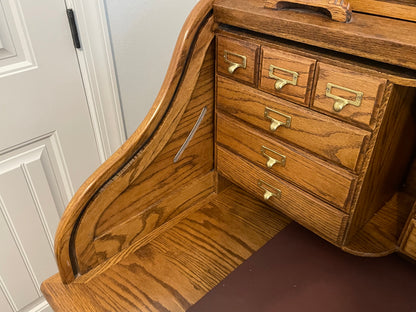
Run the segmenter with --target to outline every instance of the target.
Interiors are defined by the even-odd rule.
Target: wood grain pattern
[[[218,75],[217,80],[217,108],[229,114],[239,118],[251,124],[264,130],[269,134],[296,145],[304,148],[335,163],[356,171],[360,170],[360,153],[366,149],[365,140],[370,133],[299,106],[277,98],[268,95],[264,93],[222,77]],[[267,107],[292,117],[291,128],[280,127],[274,132],[270,131],[270,120],[264,117],[265,107]],[[271,114],[273,118],[283,121],[281,116],[275,114]]]
[[[262,246],[289,223],[288,219],[275,210],[256,200],[240,189],[233,187],[218,195],[210,202],[144,246],[131,253],[95,276],[86,283],[76,281],[68,285],[63,285],[57,274],[42,284],[42,291],[55,311],[175,311],[184,311],[210,290],[254,252]]]
[[[215,188],[216,186],[216,193],[220,193],[226,189],[233,184],[231,182],[219,174],[218,171],[215,171],[215,175],[216,183]]]
[[[323,200],[347,212],[349,211],[350,197],[354,190],[354,186],[356,177],[348,172],[327,163],[307,153],[275,139],[271,139],[240,122],[218,113],[216,132],[217,143],[256,164],[265,170],[282,178],[298,186],[302,189],[311,192],[319,197]],[[262,146],[266,147],[286,157],[284,166],[276,164],[271,168],[266,167],[268,159],[261,154]],[[266,155],[281,160],[280,156],[270,151],[266,151]]]
[[[85,273],[105,259],[124,248],[130,251],[133,246],[148,239],[162,225],[160,221],[179,220],[181,209],[192,209],[181,204],[182,197],[173,199],[175,193],[194,180],[205,176],[213,169],[213,112],[212,108],[213,86],[213,30],[216,25],[212,16],[213,0],[203,0],[197,6],[184,25],[162,88],[148,115],[130,139],[84,183],[68,206],[57,231],[55,249],[60,275],[64,283],[73,282],[78,273]],[[268,121],[264,119],[264,105],[293,114],[292,129],[280,128],[274,136],[311,152],[316,156],[358,173],[369,169],[367,174],[359,176],[352,204],[353,219],[349,225],[347,241],[372,218],[375,212],[397,191],[405,177],[415,139],[414,122],[410,118],[410,102],[416,95],[414,90],[395,86],[386,114],[388,118],[380,125],[384,112],[382,106],[375,114],[374,133],[368,142],[369,132],[284,101],[225,78],[217,77],[223,92],[218,97],[220,110],[261,128],[267,133]],[[215,11],[217,21],[270,35],[412,69],[416,69],[416,43],[413,37],[416,29],[416,24],[360,14],[348,25],[339,24],[335,27],[320,17],[301,13],[266,10],[259,1],[216,0]],[[191,128],[202,107],[208,106],[207,124],[201,127],[178,164],[168,165]],[[332,225],[327,230],[314,215],[307,223],[318,233],[339,244],[344,228],[344,215],[338,210]],[[397,67],[385,74],[376,72],[374,63],[357,73],[372,71],[375,77],[387,76],[413,86],[416,81],[409,70],[403,79],[395,77]],[[118,243],[106,245],[105,237],[120,235]],[[327,64],[342,64],[342,55]],[[247,45],[257,48],[261,45],[252,39]],[[163,203],[161,199],[165,193],[172,203]],[[350,118],[363,124],[367,123],[362,117]],[[134,227],[138,221],[146,223],[147,227]],[[175,200],[180,209],[172,213]],[[326,58],[322,49],[321,54],[317,60]],[[194,189],[188,196],[196,197]],[[257,72],[254,68],[254,87]],[[255,52],[254,63],[259,62]],[[300,218],[307,219],[305,211]],[[199,105],[188,106],[190,101]],[[313,56],[305,52],[302,57]],[[144,236],[134,236],[140,231]],[[156,212],[160,219],[153,219]],[[207,78],[198,82],[200,76]],[[257,105],[260,98],[263,106]]]
[[[158,156],[153,161],[150,166],[132,181],[128,189],[117,197],[101,214],[100,219],[96,225],[95,234],[100,235],[117,225],[125,220],[124,216],[129,216],[136,211],[136,207],[145,207],[162,199],[164,195],[172,189],[172,185],[176,185],[173,190],[187,184],[196,177],[213,169],[213,121],[214,99],[214,56],[212,47],[207,53],[191,98],[181,119],[169,140]],[[194,126],[204,108],[206,109],[205,115],[194,136],[178,161],[174,164],[174,158]],[[139,198],[133,194],[141,194]],[[117,215],[116,221],[113,219]]]
[[[344,235],[345,226],[348,216],[340,211],[318,200],[312,196],[300,190],[288,183],[269,174],[258,167],[246,161],[229,151],[217,145],[217,171],[228,179],[247,190],[258,198],[263,199],[265,190],[258,186],[258,182],[262,181],[281,191],[281,197],[280,199],[275,196],[270,197],[267,201],[268,204],[276,208],[284,213],[289,217],[324,238],[337,245],[340,245]]]
[[[397,192],[371,219],[352,239],[350,243],[342,248],[343,250],[355,255],[369,257],[379,257],[387,255],[397,251],[398,249],[398,241],[407,218],[414,202],[415,202],[415,198],[403,192]]]
[[[260,82],[259,88],[265,91],[291,101],[301,104],[305,106],[309,106],[310,93],[312,89],[312,85],[315,69],[316,60],[304,57],[277,49],[272,49],[268,47],[262,47],[261,52],[261,59]],[[275,87],[276,79],[270,78],[269,74],[270,66],[274,66],[297,73],[297,81],[296,85],[288,84],[278,91]],[[275,76],[289,81],[293,81],[293,74],[280,70],[276,69],[272,71]]]
[[[319,62],[317,65],[317,82],[314,100],[311,105],[312,109],[326,113],[338,118],[354,123],[360,123],[374,129],[376,121],[374,117],[378,116],[377,112],[384,92],[386,81],[375,77],[351,70],[348,70]],[[360,106],[348,105],[338,112],[334,110],[335,99],[326,96],[327,84],[331,83],[340,87],[350,89],[357,92],[362,92],[363,94]],[[342,90],[339,88],[335,87],[331,89],[331,94],[335,95],[347,100],[354,101],[357,99],[357,94],[352,92]]]
[[[409,169],[405,185],[406,185],[406,190],[407,192],[416,196],[416,157],[414,157],[410,166]]]
[[[416,69],[416,44],[414,37],[416,30],[416,23],[412,23],[364,14],[355,13],[351,23],[335,23],[325,17],[293,11],[277,11],[264,8],[262,1],[254,0],[241,1],[237,0],[216,0],[214,4],[215,22],[226,24],[277,37],[291,40],[331,50],[358,56],[386,63]]]
[[[397,231],[403,229],[403,222],[396,222],[408,213],[408,204],[402,200],[398,200],[395,204],[385,205],[394,193],[398,191],[407,176],[407,189],[411,191],[413,183],[414,169],[407,173],[415,140],[414,121],[412,121],[412,104],[415,98],[414,89],[404,87],[394,86],[390,83],[387,91],[387,78],[377,73],[360,68],[353,64],[349,66],[327,60],[323,57],[318,55],[320,75],[317,80],[319,89],[316,93],[316,98],[325,98],[326,84],[330,82],[343,86],[339,81],[345,82],[347,88],[354,89],[353,84],[365,89],[363,102],[359,113],[348,111],[348,106],[342,112],[345,116],[339,118],[373,131],[372,135],[368,132],[368,149],[363,151],[360,157],[360,167],[357,186],[351,205],[352,218],[347,237],[347,248],[356,254],[378,256],[389,253],[397,249],[398,237]],[[247,100],[240,95],[240,101],[234,101],[223,111],[258,126],[262,122],[242,116],[239,110],[246,105]],[[223,145],[253,161],[254,157],[244,153],[247,137],[245,133],[245,139],[232,147]],[[337,114],[331,112],[334,99],[331,103],[316,110],[326,114]],[[256,40],[248,35],[247,40],[257,42],[263,49],[264,44],[262,40]],[[221,81],[228,81],[218,76],[218,93],[223,92],[221,88]],[[295,183],[291,174],[280,177]],[[258,92],[251,101],[262,102]],[[221,95],[217,95],[217,104],[220,109],[223,104],[218,99]],[[244,92],[240,89],[238,93],[256,92],[248,88]],[[300,140],[297,138],[290,141],[296,144]],[[336,93],[345,97],[351,96],[351,94],[344,94]],[[231,142],[236,139],[229,137],[227,142]],[[378,213],[374,215],[381,207],[386,207]],[[380,224],[386,228],[379,230]],[[239,132],[232,135],[238,138]],[[228,120],[228,129],[232,123]],[[258,165],[261,160],[254,160]],[[251,110],[255,106],[251,102]],[[304,51],[305,56],[311,55]],[[390,212],[390,206],[395,208]],[[395,202],[394,197],[390,202]],[[282,127],[282,131],[288,131]]]
[[[391,1],[391,0],[349,0],[351,7],[353,11],[363,12],[377,15],[389,17],[416,22],[416,3],[412,0]]]
[[[182,80],[184,70],[188,68],[189,57],[193,54],[195,65],[193,72],[197,75],[197,68],[201,66],[205,54],[203,50],[208,48],[212,35],[206,34],[205,38],[199,37],[201,41],[205,41],[207,45],[195,50],[194,46],[197,38],[201,31],[201,26],[205,24],[205,28],[212,28],[212,22],[205,23],[212,12],[212,0],[204,0],[199,2],[186,21],[179,36],[169,68],[161,89],[152,107],[142,123],[131,137],[81,186],[67,207],[59,225],[55,239],[55,253],[60,274],[63,281],[69,283],[75,279],[76,269],[72,255],[71,238],[80,216],[93,197],[97,197],[102,190],[108,186],[108,182],[117,174],[122,175],[120,169],[130,162],[134,156],[138,158],[148,157],[153,153],[146,153],[145,147],[149,146],[148,141],[155,132],[170,105],[179,85]],[[115,189],[116,193],[124,189],[126,184]],[[138,150],[142,150],[142,154],[137,154]],[[196,53],[201,54],[198,58]]]
[[[408,216],[407,219],[405,226],[404,226],[398,242],[398,244],[400,247],[401,250],[409,232],[413,219],[416,219],[416,194],[408,194],[414,198],[415,198],[413,205],[413,207]],[[407,190],[408,189],[405,189],[405,193]]]
[[[402,248],[402,252],[416,260],[416,219],[413,219],[410,224],[409,227],[407,236],[405,240]]]
[[[217,35],[225,36],[239,40],[244,40],[262,46],[268,47],[272,49],[278,49],[293,54],[308,58],[312,58],[320,62],[348,70],[352,69],[356,72],[361,73],[366,76],[371,76],[386,80],[394,84],[410,87],[416,87],[416,71],[396,66],[390,64],[373,61],[354,56],[307,45],[298,42],[294,42],[275,37],[260,34],[246,31],[242,29],[231,27],[227,25],[220,25],[216,30]]]
[[[361,185],[359,179],[357,186],[359,197],[355,206],[355,210],[349,226],[348,234],[346,238],[346,244],[373,216],[401,187],[405,180],[408,168],[416,142],[416,126],[411,113],[416,90],[398,86],[394,86],[388,100],[384,115],[377,119],[382,123],[376,129],[371,144],[371,154],[367,155],[367,160],[368,164]]]
[[[137,214],[126,221],[120,223],[99,236],[97,234],[93,242],[95,252],[98,258],[98,262],[101,263],[105,261],[122,250],[140,241],[146,242],[157,233],[162,232],[171,227],[191,211],[200,206],[204,203],[204,199],[214,192],[214,179],[213,171],[205,176],[187,184],[170,193],[163,195],[160,201],[155,201],[155,204]]]
[[[217,71],[225,75],[241,81],[243,81],[253,85],[257,83],[258,54],[259,46],[248,42],[247,41],[237,40],[221,36],[217,36]],[[238,67],[232,74],[228,71],[231,64],[226,61],[226,51],[227,51],[232,53],[227,54],[227,60],[242,65],[244,60],[240,56],[246,57],[246,68]],[[238,56],[232,54],[234,54],[240,55]]]
[[[345,23],[351,20],[352,13],[350,5],[348,1],[344,0],[340,1],[336,0],[264,0],[265,6],[266,8],[277,9],[282,9],[299,8],[310,7],[315,8],[322,9],[328,12],[332,20]]]
[[[97,238],[108,234],[112,236],[112,228],[136,218],[139,214],[145,216],[144,212],[171,192],[191,182],[196,178],[204,175],[213,169],[213,112],[214,90],[214,50],[212,46],[204,58],[204,62],[199,72],[193,72],[194,66],[189,66],[189,74],[185,75],[184,82],[193,81],[195,74],[198,79],[194,85],[184,86],[178,93],[178,97],[174,100],[172,108],[167,114],[158,133],[161,141],[156,134],[148,144],[154,146],[151,156],[150,163],[147,168],[143,166],[143,160],[139,159],[123,172],[123,176],[112,183],[100,197],[92,200],[81,220],[75,238],[75,247],[79,271],[83,274],[99,263],[104,260],[102,249],[99,258],[91,243]],[[173,162],[175,156],[191,131],[204,107],[207,109],[207,113],[190,143],[178,162]],[[128,236],[135,236],[140,230],[129,227],[133,232]],[[206,49],[202,49],[197,53],[206,53]],[[127,184],[124,189],[119,189],[122,184]],[[206,28],[208,35],[211,29]],[[189,93],[188,86],[193,92]],[[109,191],[115,188],[116,192]]]

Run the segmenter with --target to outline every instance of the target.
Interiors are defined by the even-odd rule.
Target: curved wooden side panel
[[[159,227],[164,223],[173,219],[184,210],[188,201],[192,201],[199,194],[203,194],[207,191],[205,183],[200,184],[195,182],[213,170],[213,132],[214,66],[213,48],[206,52],[207,42],[198,40],[194,53],[172,104],[158,128],[147,144],[113,180],[100,195],[92,199],[80,221],[74,243],[79,274],[84,274],[97,265]],[[195,126],[196,131],[180,158],[175,157]],[[212,37],[208,26],[201,33],[202,37]],[[193,190],[190,186],[196,183]],[[199,48],[199,42],[204,43]],[[201,55],[206,57],[200,59]]]
[[[172,134],[168,132],[176,127],[186,107],[187,101],[177,101],[176,106],[172,105],[174,100],[182,98],[189,100],[199,75],[199,71],[202,65],[206,53],[213,38],[212,4],[213,0],[202,0],[197,5],[188,18],[184,25],[180,35],[166,76],[160,92],[147,116],[132,136],[80,187],[66,209],[59,225],[55,238],[55,253],[60,275],[63,283],[69,283],[73,281],[78,273],[76,261],[73,257],[73,245],[76,231],[81,217],[92,204],[99,205],[109,202],[128,187],[152,161],[160,153]],[[184,79],[186,74],[191,75],[185,84]],[[86,241],[91,241],[94,237],[86,237]],[[173,128],[169,127],[169,123],[176,123]]]

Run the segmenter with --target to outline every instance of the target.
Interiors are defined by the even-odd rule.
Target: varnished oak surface
[[[220,144],[228,149],[254,163],[268,172],[289,181],[303,189],[313,193],[323,200],[338,207],[338,208],[347,212],[349,211],[350,197],[350,190],[354,188],[356,176],[346,171],[331,165],[324,161],[290,145],[284,143],[269,137],[244,124],[225,115],[217,113],[217,144]],[[269,157],[273,157],[279,161],[283,160],[280,155],[285,156],[285,163],[275,163],[271,169],[267,167],[268,158],[262,154],[262,147],[268,148],[268,150],[263,149],[264,153]]]
[[[332,20],[345,23],[350,21],[351,17],[351,8],[349,2],[346,0],[339,1],[335,0],[334,1],[322,0],[264,0],[265,6],[266,8],[275,9],[300,8],[304,8],[305,6],[310,9],[322,9],[328,12]]]
[[[305,106],[309,106],[309,97],[312,86],[316,62],[314,59],[301,56],[297,54],[287,52],[282,50],[262,46],[261,55],[260,83],[259,88],[265,91],[291,101],[301,104]],[[282,69],[274,69],[273,73],[276,77],[288,80],[289,81],[293,81],[293,73],[284,72],[284,70],[289,70],[298,74],[296,85],[288,84],[284,86],[279,90],[276,90],[275,85],[277,79],[270,77],[270,66],[274,66]]]
[[[275,97],[218,75],[217,80],[217,109],[247,122],[273,136],[300,147],[306,149],[331,161],[353,170],[360,171],[360,154],[366,150],[366,139],[371,133],[315,112],[303,107]],[[275,131],[270,130],[270,120],[263,117],[266,108],[279,112],[291,117],[291,128],[280,127]],[[271,117],[281,121],[286,120],[280,115],[270,112]]]
[[[168,71],[161,89],[153,105],[144,120],[130,138],[105,162],[87,180],[76,193],[66,209],[57,230],[55,238],[55,253],[60,274],[63,281],[68,284],[74,280],[78,270],[74,253],[74,235],[80,219],[87,208],[94,200],[97,205],[104,208],[134,180],[152,161],[159,153],[172,133],[170,126],[174,128],[185,109],[199,75],[199,71],[213,37],[212,0],[202,0],[196,6],[187,19],[179,36]],[[88,259],[92,257],[92,262],[96,264],[96,258],[90,248],[86,253]],[[91,236],[85,236],[85,240],[89,242],[94,238]],[[170,119],[165,117],[170,108]]]
[[[385,110],[383,119],[379,118],[382,122],[376,127],[369,145],[372,152],[372,156],[367,156],[363,168],[367,167],[366,175],[358,181],[357,186],[361,193],[356,203],[354,214],[351,218],[348,231],[345,242],[347,246],[350,240],[373,216],[379,209],[385,205],[400,188],[406,177],[409,173],[409,165],[412,160],[412,156],[416,143],[416,125],[414,121],[412,113],[416,89],[394,86],[391,90],[390,96],[384,98],[390,102],[386,105],[382,104]],[[381,108],[379,113],[383,113]]]
[[[319,62],[316,70],[318,74],[315,95],[311,107],[316,110],[339,119],[343,119],[349,122],[368,125],[374,130],[377,115],[385,88],[386,81],[377,77],[366,75],[360,72],[334,66]],[[347,105],[340,111],[334,111],[335,100],[326,96],[326,91],[328,82],[334,84],[338,87],[332,87],[331,94],[353,101],[357,98],[356,94],[349,91],[342,91],[339,87],[347,88],[357,92],[362,92],[363,95],[359,107],[352,105]]]
[[[346,53],[408,68],[416,69],[416,42],[413,37],[416,32],[416,23],[412,23],[363,14],[354,13],[350,23],[342,23],[331,21],[328,17],[315,14],[307,14],[303,12],[287,11],[277,11],[264,8],[264,0],[215,0],[214,5],[214,14],[216,22],[230,25],[274,36]]]
[[[155,230],[165,222],[177,215],[186,207],[185,201],[195,201],[197,189],[201,195],[209,186],[205,184],[191,190],[186,190],[194,182],[213,169],[213,121],[214,79],[214,50],[212,44],[206,54],[195,86],[189,86],[192,95],[189,100],[183,93],[189,92],[187,87],[178,92],[177,99],[185,104],[185,111],[181,117],[176,116],[174,120],[170,119],[170,112],[166,115],[163,125],[171,127],[158,133],[164,133],[162,141],[149,142],[148,146],[152,145],[158,148],[166,144],[156,157],[154,149],[151,154],[154,158],[147,168],[143,168],[143,162],[132,163],[129,168],[123,170],[123,175],[115,181],[101,194],[101,198],[93,199],[89,205],[80,222],[75,239],[75,244],[78,266],[81,274],[85,273],[97,264],[105,260]],[[175,163],[173,160],[197,121],[203,109],[206,109],[206,113],[192,139],[180,158]],[[171,111],[178,105],[174,101]],[[191,72],[199,72],[190,68]],[[128,186],[123,189],[127,182]],[[185,190],[178,192],[181,188]],[[169,141],[165,141],[170,136]]]
[[[254,199],[239,188],[233,186],[218,195],[214,195],[213,200],[198,210],[192,213],[175,226],[154,239],[146,245],[129,254],[104,270],[95,275],[95,270],[67,285],[63,285],[57,274],[43,283],[42,290],[55,311],[184,311],[216,285],[240,264],[269,240],[289,223],[288,219],[275,210]],[[89,279],[88,274],[92,275]]]
[[[382,207],[360,231],[354,236],[352,240],[347,246],[343,247],[344,251],[360,256],[373,257],[378,257],[390,254],[398,250],[398,243],[400,235],[406,222],[407,217],[416,198],[404,192],[398,192]]]
[[[257,67],[258,59],[257,61],[259,47],[258,45],[250,43],[244,40],[235,40],[228,37],[217,36],[217,70],[223,74],[238,80],[254,85],[257,80]],[[231,73],[228,71],[230,66],[234,64],[244,65],[243,59],[245,56],[245,67],[239,67]]]
[[[407,234],[404,241],[404,244],[402,249],[405,254],[413,258],[414,259],[416,259],[416,219],[412,219],[410,224],[409,225],[408,233]]]
[[[354,11],[364,12],[372,14],[390,17],[406,20],[412,21],[416,21],[416,2],[413,0],[363,0],[349,0],[351,6]]]
[[[380,210],[380,214],[375,214],[399,189],[407,174],[406,170],[410,161],[414,143],[414,123],[411,112],[415,94],[414,89],[393,85],[390,81],[371,71],[366,73],[356,64],[349,67],[318,59],[315,83],[316,87],[310,109],[318,111],[322,114],[313,113],[309,110],[264,94],[258,90],[217,75],[217,113],[239,118],[262,131],[256,131],[262,136],[273,136],[287,143],[312,152],[356,171],[357,175],[357,182],[355,190],[351,189],[351,209],[343,208],[351,214],[348,222],[345,243],[348,251],[358,254],[381,255],[397,250],[398,239],[404,223],[390,217],[397,213],[402,220],[409,212],[402,200],[392,206],[391,211]],[[220,117],[217,122],[217,139],[224,147],[229,148],[236,154],[263,167],[262,160],[254,160],[260,148],[253,147],[248,155],[244,150],[246,143],[250,141],[249,137],[236,139],[243,133],[232,134],[236,120],[231,119],[224,123]],[[333,111],[334,100],[325,95],[326,87],[328,82],[354,90],[362,91],[364,95],[360,107],[348,105],[339,113]],[[246,172],[234,166],[234,157],[229,157],[231,161],[222,167],[218,166],[218,170],[234,182],[255,193],[258,188],[246,178],[240,178],[240,172]],[[277,207],[305,226],[313,229],[322,235],[322,225],[314,226],[306,216],[292,215],[290,207],[293,203],[277,204]],[[268,113],[274,118],[284,122],[282,113],[292,118],[290,127],[281,126],[275,132],[268,128],[270,123],[262,112],[270,108],[276,111]],[[348,144],[345,138],[364,128],[370,131],[360,145]],[[293,173],[279,174],[282,179],[295,183],[308,192],[312,188],[293,179]],[[355,100],[355,95],[350,91],[341,91],[335,88],[331,92],[344,98]],[[231,146],[221,137],[221,131],[240,142]],[[265,48],[260,40],[239,34],[244,38]],[[335,120],[324,115],[330,115],[345,122],[329,127]],[[361,242],[351,241],[358,231]],[[295,176],[302,176],[312,183],[305,171]],[[357,126],[346,131],[347,122]],[[308,213],[312,214],[310,205],[303,205]],[[340,130],[344,131],[343,138],[337,137]],[[338,151],[329,152],[338,146],[342,148]],[[335,197],[344,202],[346,195],[343,200],[339,195]],[[256,179],[256,171],[250,174]],[[340,205],[335,199],[330,202]],[[331,232],[333,242],[335,232]],[[341,151],[348,147],[347,152]],[[217,156],[219,165],[221,159]],[[225,35],[224,29],[220,34]],[[313,170],[322,171],[315,167]]]
[[[321,229],[313,224],[309,226],[340,246],[346,225],[347,229],[346,244],[360,230],[399,188],[409,163],[413,146],[403,140],[414,141],[414,122],[410,118],[410,102],[415,96],[414,90],[394,86],[395,81],[372,69],[370,74],[376,77],[369,103],[360,115],[345,112],[345,116],[334,115],[329,104],[314,102],[313,108],[321,113],[290,103],[250,87],[219,75],[217,90],[214,86],[214,30],[218,28],[212,12],[213,0],[202,0],[191,14],[184,26],[162,89],[146,119],[128,141],[86,181],[76,194],[66,210],[56,234],[55,251],[62,282],[71,283],[78,274],[86,274],[114,255],[119,258],[140,242],[142,246],[161,233],[158,227],[168,230],[195,209],[192,200],[198,200],[199,205],[205,206],[203,199],[214,190],[214,139],[215,125],[213,119],[214,89],[218,92],[217,98],[219,110],[255,126],[259,132],[282,140],[316,156],[358,174],[355,195],[348,199],[352,215],[347,225],[344,214],[336,210],[335,230]],[[416,24],[357,14],[350,25],[334,24],[321,16],[294,12],[265,11],[261,0],[217,0],[214,7],[216,21],[247,29],[258,32],[290,40],[274,39],[288,43],[292,40],[323,48],[314,56],[304,51],[303,56],[316,59],[321,73],[325,73],[322,59],[330,59],[338,51],[374,60],[416,69],[415,39]],[[190,131],[202,108],[207,109],[207,117],[180,161],[172,165],[172,157]],[[263,117],[266,105],[293,117],[291,129],[282,127],[270,134],[270,122]],[[242,46],[252,46],[252,68],[249,80],[255,88],[259,79],[257,68],[260,64],[259,47],[268,48],[254,39],[242,40]],[[306,86],[305,98],[317,99],[310,88]],[[333,66],[343,62],[341,55],[327,64]],[[411,84],[414,71],[409,70],[409,78],[398,78]],[[280,118],[282,114],[268,109],[273,118]],[[354,126],[327,116],[329,114],[354,124]],[[357,69],[356,76],[360,78],[366,69]],[[294,52],[299,43],[290,48],[281,47],[285,50]],[[297,189],[289,188],[289,193],[296,197]],[[76,280],[78,285],[87,278],[82,276]],[[379,97],[384,87],[386,91],[383,99]],[[347,199],[341,197],[339,207]],[[268,43],[271,37],[261,36]],[[325,49],[335,50],[326,55]],[[323,135],[330,137],[319,142]],[[379,62],[370,62],[374,68]],[[344,75],[346,66],[340,66]],[[105,272],[111,269],[107,262]],[[385,105],[389,101],[397,104]]]
[[[226,178],[247,190],[258,198],[263,200],[266,190],[275,194],[265,201],[270,205],[275,207],[297,222],[316,233],[320,236],[336,245],[340,245],[344,235],[345,226],[348,216],[344,213],[329,205],[324,203],[303,191],[283,180],[273,176],[253,164],[234,154],[221,146],[217,146],[217,170]],[[280,190],[281,197],[277,196]],[[261,186],[258,185],[261,181]]]
[[[282,51],[300,56],[317,60],[319,62],[361,73],[366,76],[371,76],[386,80],[392,83],[404,86],[412,87],[416,87],[416,71],[396,66],[390,64],[382,63],[359,57],[345,54],[313,46],[279,38],[275,36],[264,35],[227,25],[219,25],[216,31],[217,35],[221,35],[248,42],[273,49],[277,49]]]

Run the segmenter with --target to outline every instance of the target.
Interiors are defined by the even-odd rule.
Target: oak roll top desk
[[[397,251],[416,260],[416,16],[416,3],[405,1],[274,0],[202,0],[187,19],[179,38],[162,88],[145,120],[121,148],[113,155],[83,184],[67,207],[56,234],[55,251],[60,273],[44,282],[41,290],[56,311],[90,311],[153,310],[184,311],[288,223],[290,218],[346,252],[359,256],[380,257]]]

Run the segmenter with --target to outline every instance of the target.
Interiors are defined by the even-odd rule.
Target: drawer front
[[[316,60],[304,57],[280,50],[267,47],[262,47],[261,58],[260,89],[291,101],[307,106],[309,105],[310,94],[312,87],[312,83]]]
[[[241,156],[256,164],[265,170],[297,185],[301,188],[313,193],[317,196],[343,210],[348,212],[349,208],[349,197],[355,183],[355,176],[350,174],[315,157],[291,146],[265,136],[240,122],[218,113],[217,118],[217,142]]]
[[[298,189],[290,184],[271,175],[227,150],[221,147],[217,147],[217,170],[226,178],[250,192],[257,197],[264,200],[274,207],[278,209],[294,220],[339,246],[343,237],[347,215],[336,209],[318,200],[312,196]]]
[[[317,63],[317,69],[318,77],[315,95],[312,107],[314,109],[328,113],[338,118],[344,119],[348,121],[355,122],[374,128],[375,123],[376,111],[382,98],[385,87],[386,81],[382,79],[322,63]]]
[[[403,248],[403,252],[409,256],[416,260],[416,219],[413,219],[410,224],[409,227],[409,233],[405,242],[404,243]]]
[[[219,73],[254,85],[256,81],[257,65],[257,55],[259,48],[257,45],[240,40],[233,39],[222,36],[217,36],[217,69]]]
[[[257,90],[222,77],[217,76],[217,108],[241,119],[259,128],[276,137],[308,150],[345,167],[358,171],[361,165],[360,154],[365,148],[364,140],[370,133],[302,107],[274,97]]]

